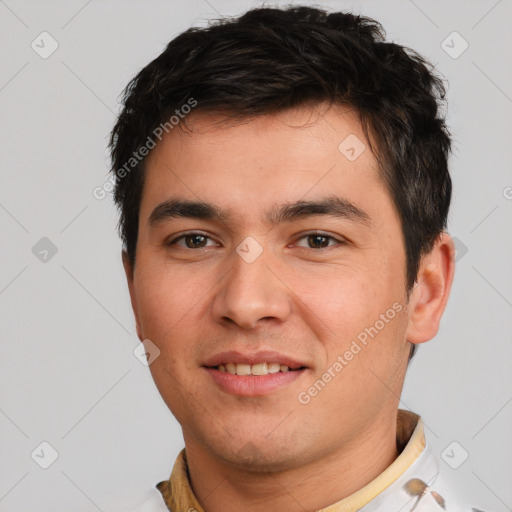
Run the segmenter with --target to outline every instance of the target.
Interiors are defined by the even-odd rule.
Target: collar
[[[397,416],[397,448],[399,455],[395,461],[378,476],[364,487],[344,499],[316,512],[349,512],[360,509],[380,494],[407,471],[424,451],[426,445],[423,422],[419,416],[409,411],[399,409]],[[156,487],[160,491],[167,506],[171,511],[184,511],[194,509],[198,512],[205,512],[197,500],[192,490],[190,483],[185,449],[183,449],[177,457],[169,480],[158,483]]]

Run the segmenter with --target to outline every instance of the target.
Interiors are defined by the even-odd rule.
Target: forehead
[[[386,190],[378,175],[376,160],[370,149],[360,123],[358,113],[348,108],[319,106],[314,107],[291,109],[275,114],[237,120],[229,119],[224,116],[195,112],[185,119],[184,130],[175,129],[165,136],[150,153],[146,162],[144,190],[140,216],[148,219],[155,205],[175,196],[216,204],[228,212],[261,217],[262,210],[281,204],[335,195],[348,200],[356,206],[368,203],[369,210],[377,210],[382,206],[375,196],[384,195],[389,207],[390,200]]]

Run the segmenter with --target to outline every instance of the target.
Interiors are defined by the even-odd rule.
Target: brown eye
[[[170,246],[177,245],[184,248],[193,249],[198,249],[202,248],[207,247],[208,240],[213,241],[207,236],[200,233],[189,233],[180,236],[168,242],[167,245]]]
[[[308,235],[307,240],[308,238],[308,244],[313,248],[323,248],[328,246],[330,237],[322,235]]]
[[[300,247],[314,249],[322,249],[330,247],[337,245],[345,245],[346,242],[342,239],[338,239],[330,235],[322,233],[310,233],[304,235],[298,239],[299,243],[295,244]],[[306,244],[303,243],[302,240],[306,240]]]
[[[187,247],[192,248],[204,247],[206,243],[207,237],[206,237],[202,235],[194,234],[196,235],[188,235],[184,237],[185,242],[187,246]]]

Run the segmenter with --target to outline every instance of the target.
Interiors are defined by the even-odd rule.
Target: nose
[[[281,279],[277,267],[264,252],[257,259],[251,262],[246,261],[236,253],[232,257],[231,270],[225,277],[213,300],[212,312],[217,322],[222,323],[232,322],[245,329],[253,329],[259,326],[273,322],[277,324],[285,321],[291,313],[291,299],[286,286]]]

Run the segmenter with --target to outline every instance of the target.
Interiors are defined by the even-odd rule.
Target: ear
[[[407,340],[412,343],[417,344],[425,342],[431,339],[437,334],[441,318],[446,306],[454,276],[455,264],[455,247],[452,239],[448,233],[442,232],[437,239],[432,250],[422,258],[416,282],[410,296],[408,309],[409,313],[409,323],[407,333]]]
[[[124,249],[122,252],[122,260],[128,284],[130,296],[131,303],[135,318],[137,335],[141,342],[144,338],[142,335],[138,318],[138,313],[136,297],[135,289],[134,284],[134,269],[131,264],[127,253]]]

